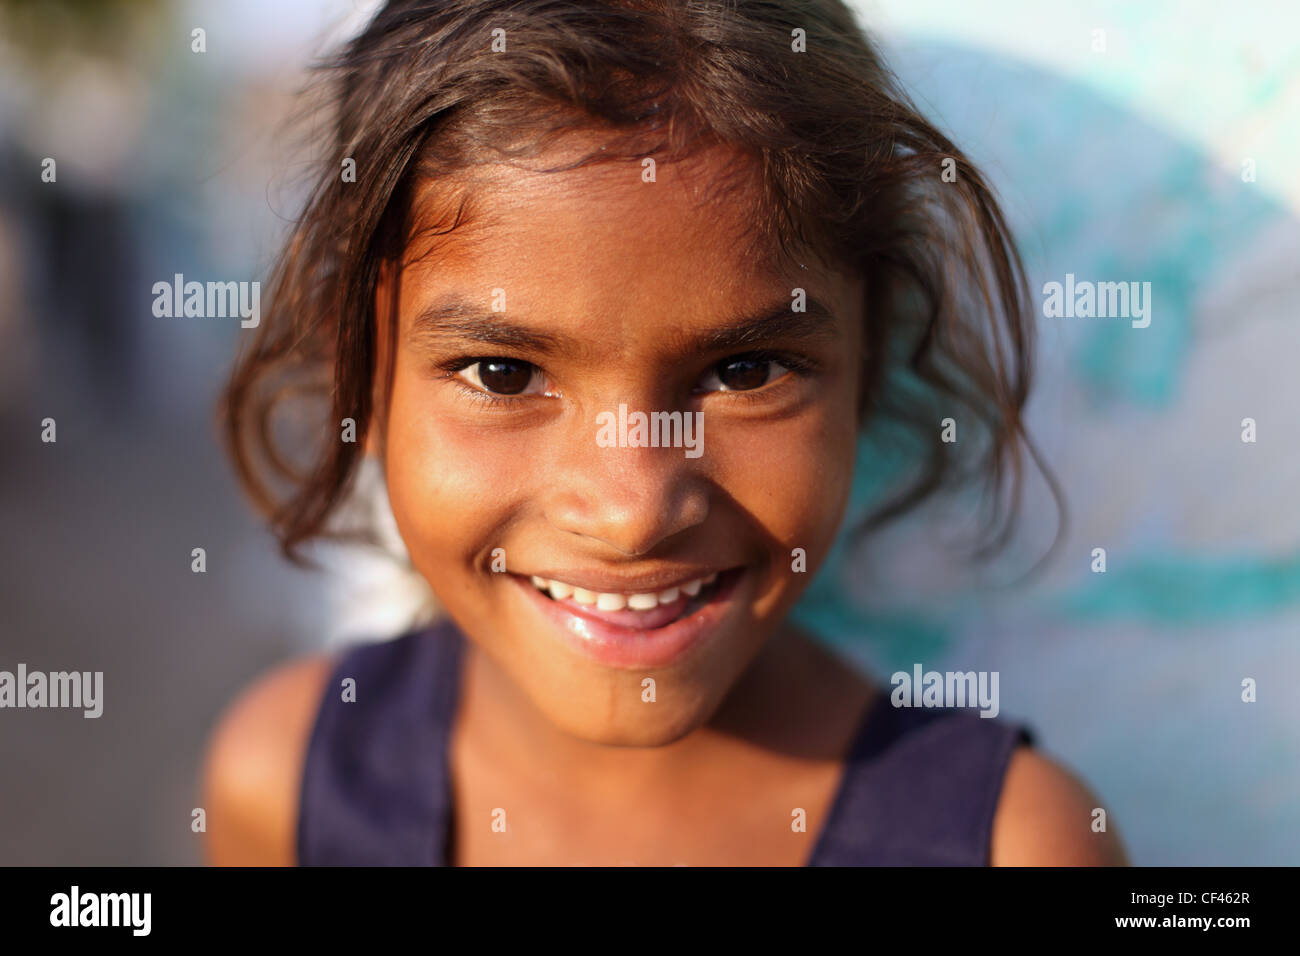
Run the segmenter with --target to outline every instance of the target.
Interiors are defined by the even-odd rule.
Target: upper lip
[[[548,580],[555,580],[597,593],[623,593],[628,594],[661,592],[708,576],[715,573],[721,574],[730,568],[700,568],[688,570],[669,569],[632,576],[611,575],[607,572],[545,570],[519,573],[526,578],[534,576]]]

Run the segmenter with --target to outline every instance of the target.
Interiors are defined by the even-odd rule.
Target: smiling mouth
[[[654,592],[635,593],[597,592],[579,588],[561,581],[532,576],[525,580],[546,599],[582,617],[618,627],[642,631],[659,629],[691,616],[708,605],[721,591],[729,589],[741,572],[741,567],[686,581],[680,585]]]

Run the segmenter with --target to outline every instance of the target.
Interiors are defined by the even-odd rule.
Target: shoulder
[[[1108,811],[1106,832],[1093,832],[1094,809],[1103,806],[1082,781],[1062,766],[1031,747],[1021,745],[1013,751],[1005,776],[993,824],[991,862],[995,866],[1127,866],[1128,862]]]
[[[308,744],[325,686],[337,661],[333,655],[322,654],[293,660],[266,673],[254,681],[225,709],[209,739],[203,763],[201,790],[207,821],[206,850],[212,865],[293,865],[296,861],[296,830],[300,779]]]

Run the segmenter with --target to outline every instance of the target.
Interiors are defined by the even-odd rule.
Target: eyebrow
[[[494,312],[462,296],[449,295],[421,309],[412,323],[410,334],[416,340],[458,340],[529,351],[547,355],[580,352],[586,345],[580,340],[510,321],[503,312]],[[685,352],[717,352],[750,348],[774,340],[832,340],[839,335],[835,314],[819,300],[807,296],[802,313],[793,311],[789,302],[783,301],[752,314],[745,314],[715,327],[673,333],[671,340]]]

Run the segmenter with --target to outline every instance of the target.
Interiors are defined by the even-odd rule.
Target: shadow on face
[[[613,161],[553,173],[498,166],[478,167],[460,186],[472,192],[474,217],[434,242],[413,247],[397,282],[380,283],[380,342],[393,341],[390,391],[384,398],[382,454],[393,512],[413,562],[464,632],[549,722],[580,738],[601,743],[652,745],[673,741],[707,721],[774,634],[830,548],[846,507],[854,457],[863,293],[861,280],[836,273],[813,259],[781,270],[753,254],[752,191],[715,189],[737,157],[717,148],[647,172],[641,163]],[[676,617],[661,626],[640,627],[616,598],[672,594],[673,584],[724,571],[729,593],[679,608],[670,601],[642,613]],[[559,152],[537,157],[537,169],[565,159]],[[426,188],[419,199],[431,209],[441,195]],[[534,577],[561,583],[558,591],[534,586]],[[395,304],[396,329],[382,325]],[[579,607],[586,591],[600,600]]]

